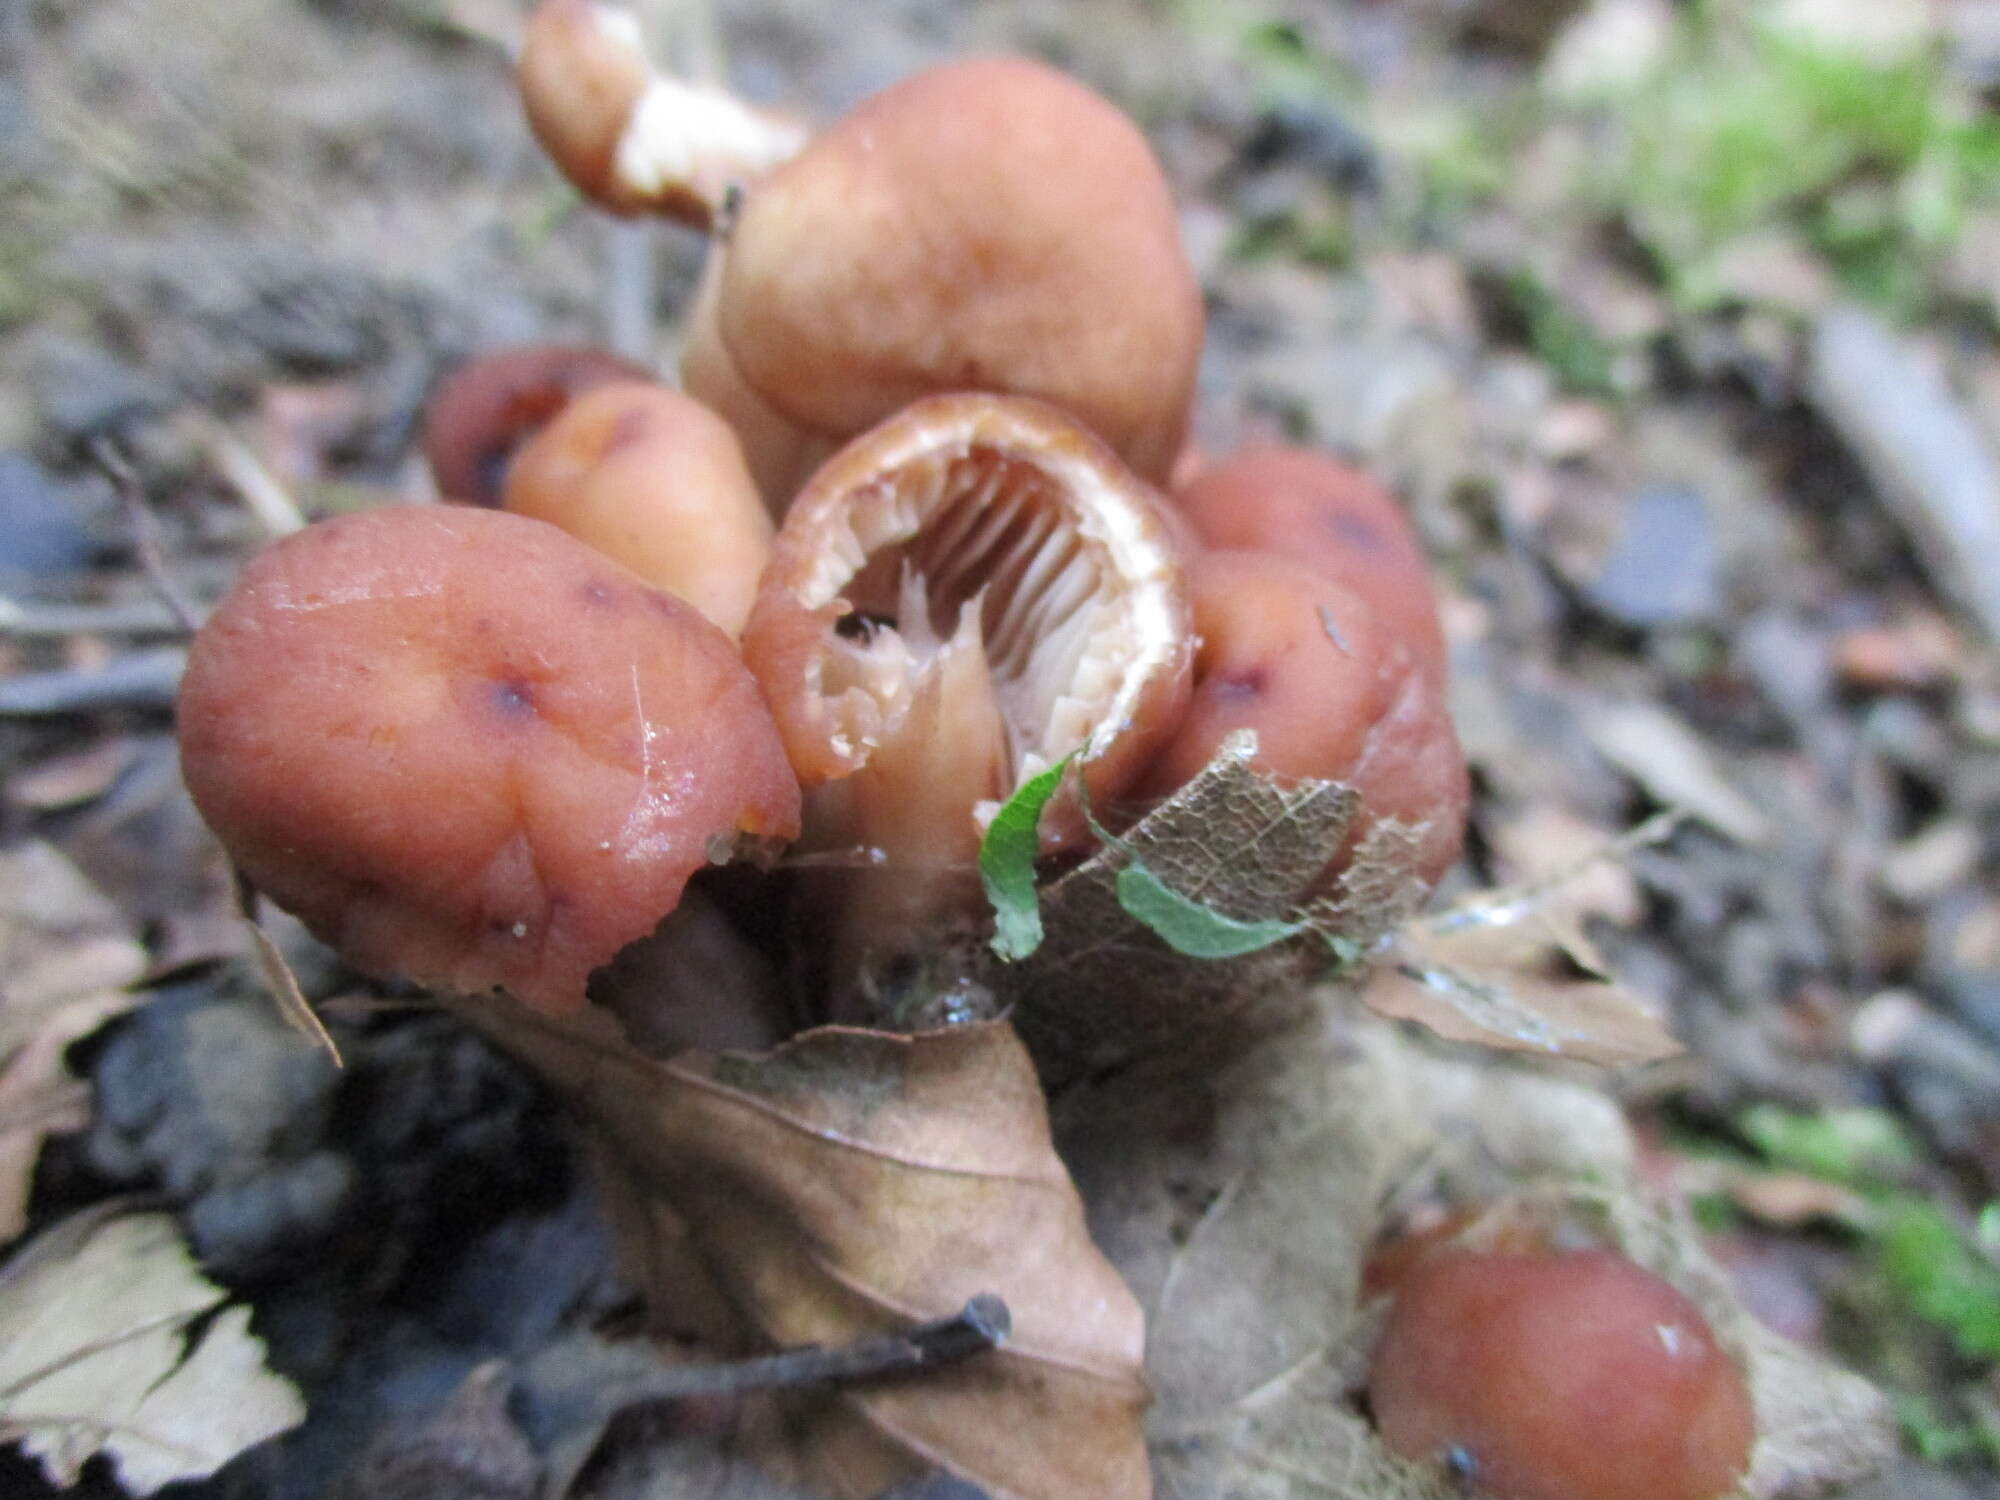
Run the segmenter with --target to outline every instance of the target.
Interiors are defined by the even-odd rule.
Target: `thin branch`
[[[895,1334],[872,1336],[839,1347],[809,1346],[730,1363],[670,1366],[614,1385],[607,1404],[618,1409],[646,1402],[704,1396],[734,1396],[775,1389],[792,1389],[910,1374],[963,1360],[1003,1345],[1011,1332],[1011,1316],[1005,1301],[992,1293],[973,1297],[958,1314]]]
[[[111,483],[118,498],[136,554],[150,582],[186,633],[193,634],[201,624],[200,612],[184,594],[169,572],[159,545],[155,521],[141,485],[127,459],[109,439],[99,435],[91,439],[87,448],[90,458]]]

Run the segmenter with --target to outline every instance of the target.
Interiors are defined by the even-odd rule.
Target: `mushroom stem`
[[[910,658],[908,695],[883,730],[872,757],[855,775],[816,789],[808,798],[808,824],[827,847],[862,845],[880,855],[881,865],[854,872],[841,894],[834,924],[834,1018],[862,1019],[869,1006],[854,990],[869,990],[954,918],[979,910],[980,884],[976,864],[981,834],[974,809],[1004,795],[1009,776],[1006,727],[979,627],[981,598],[977,595],[962,607],[954,634],[940,642],[930,629],[922,581],[906,566],[902,579],[900,619],[910,623],[894,651]]]

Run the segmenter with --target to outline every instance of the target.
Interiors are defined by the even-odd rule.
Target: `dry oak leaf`
[[[954,1314],[977,1293],[997,1293],[1012,1310],[1012,1335],[1000,1350],[909,1379],[860,1384],[810,1398],[799,1416],[795,1460],[809,1486],[837,1500],[862,1500],[933,1468],[977,1484],[995,1500],[1145,1500],[1152,1492],[1141,1433],[1143,1326],[1137,1302],[1087,1236],[1082,1202],[1053,1149],[1041,1087],[1025,1051],[1005,1022],[907,1036],[833,1028],[811,1031],[767,1055],[688,1053],[662,1063],[631,1050],[601,1014],[556,1023],[501,1001],[457,1004],[464,1018],[548,1079],[633,1181],[656,1195],[684,1227],[692,1248],[754,1339],[771,1346],[837,1343]],[[670,1301],[674,1285],[649,1289]]]
[[[0,1245],[17,1237],[26,1226],[26,1203],[44,1136],[79,1129],[88,1123],[89,1091],[64,1065],[66,1049],[114,1016],[132,1008],[140,997],[129,989],[145,970],[147,956],[116,907],[53,847],[34,841],[0,853]]]
[[[265,1368],[263,1344],[248,1332],[249,1309],[223,1306],[227,1293],[202,1277],[170,1216],[124,1213],[116,1203],[74,1216],[37,1237],[0,1271],[0,1441],[18,1441],[59,1487],[76,1484],[87,1459],[100,1452],[110,1456],[124,1490],[143,1497],[176,1480],[208,1476],[242,1451],[301,1422],[305,1406],[291,1385]]]
[[[1551,912],[1517,911],[1505,905],[1472,905],[1405,925],[1384,946],[1361,994],[1368,1007],[1389,1018],[1416,1021],[1446,1040],[1472,1042],[1501,1050],[1560,1056],[1609,1066],[1661,1060],[1682,1050],[1662,1019],[1642,998],[1615,982],[1583,932]]]

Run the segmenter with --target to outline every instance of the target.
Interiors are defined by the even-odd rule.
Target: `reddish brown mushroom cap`
[[[1445,650],[1426,558],[1396,497],[1369,475],[1328,455],[1306,449],[1275,444],[1248,449],[1200,470],[1173,492],[1176,505],[1208,547],[1275,552],[1294,559],[1364,598],[1443,670]]]
[[[478,358],[459,368],[439,385],[425,406],[422,447],[442,498],[485,506],[499,506],[506,472],[517,450],[579,394],[605,382],[653,379],[645,368],[610,352],[586,347],[538,345],[506,350]]]
[[[1449,1250],[1420,1261],[1403,1279],[1375,1356],[1368,1392],[1379,1429],[1392,1450],[1416,1460],[1452,1457],[1468,1468],[1477,1492],[1501,1500],[1712,1500],[1731,1493],[1747,1466],[1756,1429],[1745,1380],[1695,1305],[1664,1280],[1615,1253],[1519,1254]]]
[[[366,512],[312,526],[259,555],[195,641],[179,704],[185,778],[200,810],[248,878],[363,969],[471,994],[499,987],[551,1013],[581,1005],[587,976],[675,907],[687,878],[740,837],[781,840],[797,834],[800,798],[766,708],[728,639],[693,610],[543,523],[499,512],[412,506]]]
[[[984,59],[931,68],[870,98],[749,191],[695,319],[683,373],[687,386],[747,434],[783,421],[825,451],[922,396],[979,389],[1035,396],[1070,411],[1148,480],[1163,482],[1183,442],[1204,321],[1200,293],[1180,244],[1173,204],[1155,157],[1136,127],[1118,110],[1066,76],[1024,59]],[[752,466],[771,499],[800,481],[799,456],[750,437]]]
[[[1437,674],[1427,668],[1423,648],[1361,596],[1288,557],[1249,551],[1215,551],[1200,556],[1189,569],[1193,619],[1198,641],[1192,698],[1172,738],[1148,769],[1142,790],[1158,797],[1186,784],[1208,764],[1230,732],[1248,728],[1258,733],[1256,767],[1281,778],[1338,780],[1354,785],[1361,798],[1361,832],[1384,818],[1424,829],[1416,873],[1434,883],[1457,855],[1469,796],[1464,763]]]
[[[686,599],[733,637],[741,632],[769,553],[772,527],[732,430],[701,403],[655,382],[620,382],[599,387],[575,399],[520,451],[509,468],[502,496],[506,510],[549,522],[628,567],[644,581]]]

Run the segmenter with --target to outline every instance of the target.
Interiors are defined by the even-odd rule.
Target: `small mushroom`
[[[1079,418],[1144,478],[1162,483],[1183,443],[1203,326],[1201,295],[1180,243],[1174,205],[1150,146],[1123,113],[1066,76],[1026,59],[992,58],[932,67],[870,98],[749,189],[727,236],[718,244],[693,317],[683,368],[684,385],[738,428],[767,501],[781,511],[796,487],[832,449],[919,398],[942,392],[988,391],[1040,397]]]
[[[743,630],[769,550],[772,527],[732,431],[701,403],[655,382],[623,382],[599,387],[575,399],[520,451],[508,471],[502,495],[506,510],[550,522],[628,567],[644,581],[686,599],[733,637]]]
[[[1208,547],[1276,552],[1292,558],[1366,599],[1442,672],[1446,654],[1426,557],[1397,499],[1371,476],[1326,454],[1291,446],[1265,443],[1199,469],[1172,491],[1176,506]]]
[[[1360,794],[1360,817],[1346,848],[1333,854],[1333,873],[1367,829],[1387,818],[1421,830],[1414,873],[1434,884],[1458,853],[1469,794],[1464,762],[1427,644],[1361,594],[1329,579],[1304,562],[1266,552],[1219,550],[1200,555],[1189,569],[1194,629],[1199,639],[1192,696],[1172,738],[1150,764],[1139,792],[1162,797],[1191,780],[1211,761],[1229,734],[1248,727],[1259,736],[1255,767],[1282,779],[1320,779],[1347,782]]]
[[[775,113],[753,108],[720,88],[686,82],[655,71],[647,57],[641,21],[630,9],[598,0],[542,0],[530,16],[517,66],[517,79],[530,127],[549,154],[580,191],[600,206],[619,214],[657,213],[705,230],[712,226],[729,192],[798,152],[808,138],[804,126]]]
[[[790,839],[799,829],[799,794],[768,711],[730,641],[686,603],[647,588],[622,568],[544,523],[496,511],[422,506],[368,511],[313,525],[259,554],[195,640],[181,694],[179,733],[185,778],[198,807],[247,878],[364,970],[472,995],[498,988],[555,1015],[583,1005],[587,977],[672,911],[691,875],[745,841]]]
[[[975,859],[985,814],[1036,772],[1073,753],[1088,793],[1101,805],[1124,793],[1172,729],[1187,692],[1191,640],[1178,552],[1161,517],[1162,500],[1095,438],[1062,412],[1023,398],[956,394],[921,401],[847,446],[814,476],[784,521],[744,638],[744,656],[766,691],[796,772],[810,789],[814,844],[857,843],[880,852],[887,865],[857,904],[881,915],[853,917],[862,928],[905,932],[936,912],[978,903]],[[1043,820],[1050,845],[1078,843],[1086,833],[1075,797],[1060,797]]]
[[[1664,1279],[1607,1249],[1535,1254],[1453,1249],[1425,1257],[1402,1277],[1373,1361],[1368,1394],[1383,1441],[1405,1458],[1445,1462],[1494,1500],[1715,1500],[1736,1493],[1755,1438],[1755,1417],[1745,1378],[1694,1304]]]
[[[422,447],[441,497],[450,500],[491,507],[499,506],[506,473],[516,451],[578,394],[609,381],[652,380],[646,368],[609,352],[587,347],[537,345],[506,350],[469,361],[444,380],[432,394],[424,411]]]

